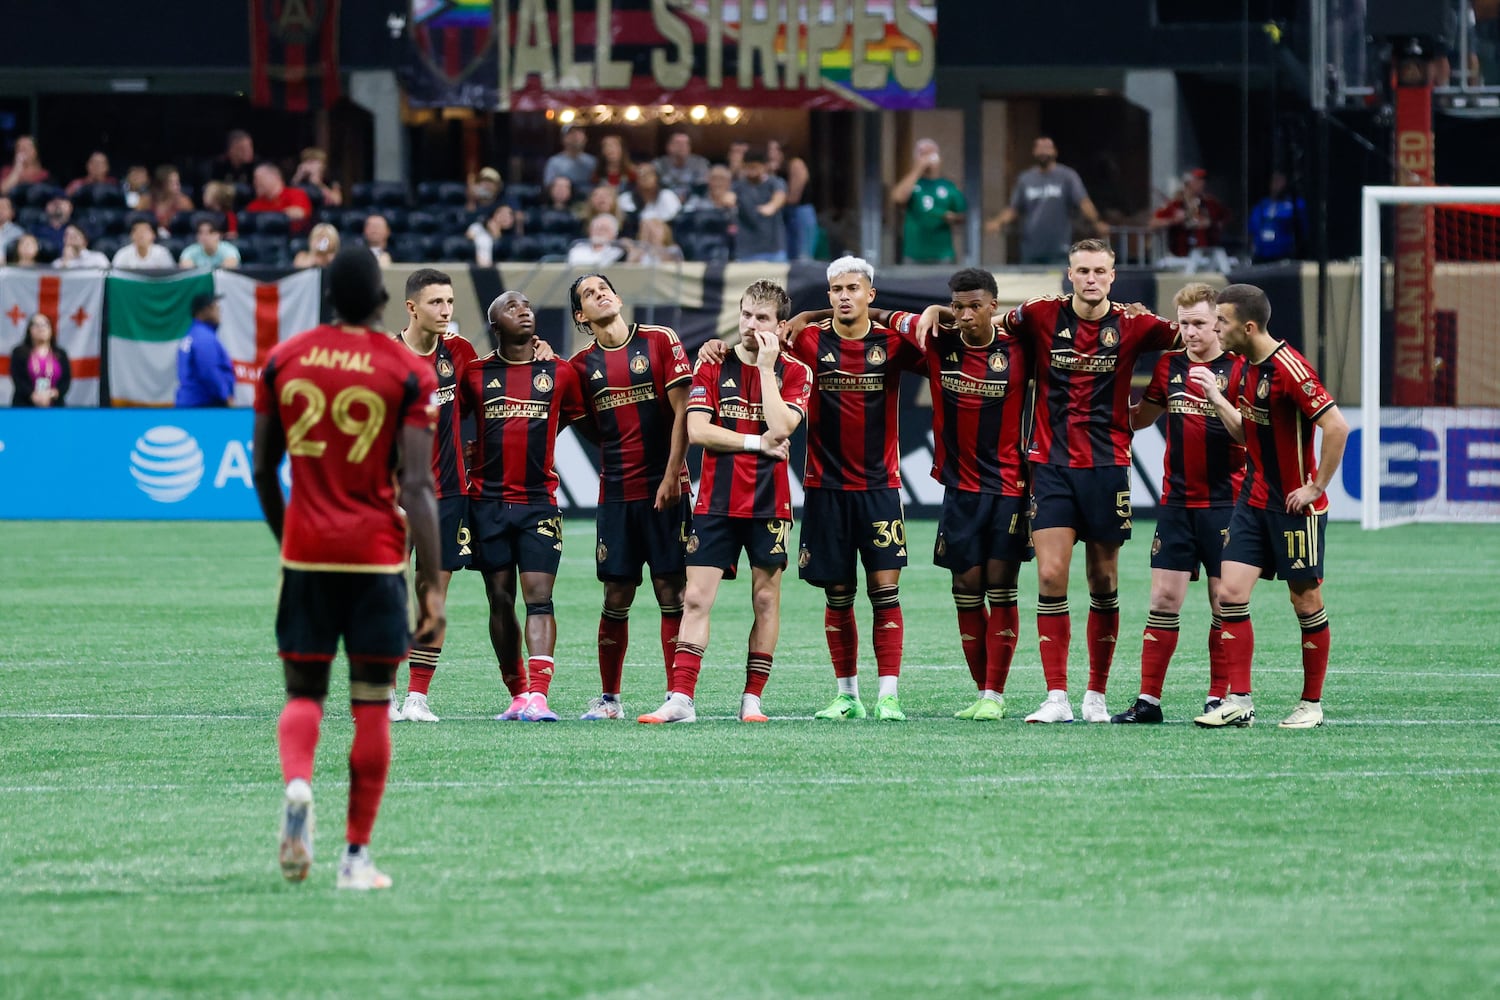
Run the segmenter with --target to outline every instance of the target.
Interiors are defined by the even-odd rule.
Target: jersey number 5
[[[354,438],[345,457],[351,464],[358,464],[366,458],[385,421],[386,403],[378,393],[364,386],[349,386],[337,393],[332,400],[330,419],[339,431]],[[282,406],[291,406],[299,397],[307,404],[301,415],[287,430],[287,450],[290,455],[317,458],[323,456],[328,442],[307,439],[308,434],[318,425],[329,410],[328,398],[317,384],[308,379],[299,378],[288,381],[282,388],[279,399]],[[357,417],[354,412],[357,407],[364,413]]]

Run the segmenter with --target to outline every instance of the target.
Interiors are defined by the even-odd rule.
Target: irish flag
[[[252,405],[255,383],[267,354],[279,341],[318,324],[322,272],[307,269],[274,281],[261,282],[231,271],[195,272],[161,278],[122,272],[109,275],[106,301],[108,310],[110,395],[115,406],[172,406],[177,386],[177,352],[192,321],[190,302],[197,293],[212,291],[221,294],[219,339],[233,359],[236,378],[236,405]]]
[[[29,318],[38,311],[49,316],[57,333],[57,344],[67,355],[71,364],[72,383],[64,402],[71,407],[99,405],[100,351],[104,277],[100,271],[56,272],[30,269],[0,268],[0,406],[11,406],[14,386],[10,374],[10,356],[25,336]]]

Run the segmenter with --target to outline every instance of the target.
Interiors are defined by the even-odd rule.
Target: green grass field
[[[1206,683],[1206,600],[1193,589],[1167,690],[1165,727],[1023,726],[1043,693],[1034,631],[1034,577],[1022,576],[1022,642],[1008,691],[1011,719],[984,726],[950,718],[974,696],[959,653],[947,577],[928,563],[934,525],[911,525],[913,565],[904,578],[907,724],[811,722],[834,688],[821,631],[821,594],[789,579],[765,727],[734,722],[748,622],[748,583],[726,584],[715,612],[696,725],[659,728],[627,723],[495,724],[506,700],[486,641],[478,578],[457,578],[449,601],[450,637],[431,697],[442,724],[396,726],[391,780],[372,849],[396,888],[364,898],[334,892],[332,859],[341,843],[350,723],[335,690],[318,757],[319,859],[309,883],[283,884],[273,850],[281,791],[273,737],[282,695],[271,630],[276,584],[275,545],[261,525],[6,523],[0,560],[0,685],[0,996],[947,997],[974,996],[1494,996],[1500,988],[1500,733],[1494,708],[1500,623],[1500,526],[1421,526],[1366,535],[1345,524],[1330,529],[1327,598],[1335,642],[1321,731],[1278,732],[1300,689],[1297,629],[1281,583],[1261,585],[1255,598],[1257,727],[1209,733],[1190,726]],[[597,692],[592,526],[575,516],[558,593],[559,673],[551,701],[570,718]],[[1122,630],[1109,704],[1117,711],[1134,699],[1147,590],[1147,524],[1122,556]],[[662,689],[655,606],[638,606],[626,679],[628,709],[655,708]],[[1074,710],[1083,688],[1081,554],[1075,572]],[[869,609],[861,598],[862,664],[869,664]]]

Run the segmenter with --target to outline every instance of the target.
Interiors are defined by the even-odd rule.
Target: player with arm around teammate
[[[1216,291],[1204,283],[1185,285],[1173,299],[1183,348],[1162,354],[1141,402],[1132,412],[1132,424],[1136,431],[1150,426],[1166,413],[1164,471],[1157,525],[1151,548],[1151,593],[1142,649],[1140,694],[1131,708],[1110,718],[1113,723],[1160,723],[1163,719],[1161,700],[1164,678],[1179,638],[1179,615],[1191,579],[1203,568],[1212,615],[1209,639],[1210,684],[1204,712],[1211,711],[1227,692],[1228,678],[1223,666],[1219,592],[1224,541],[1244,475],[1244,447],[1227,431],[1213,404],[1193,380],[1193,372],[1205,371],[1223,392],[1240,380],[1242,359],[1223,350],[1217,330]]]
[[[492,301],[487,312],[490,332],[499,346],[468,369],[458,388],[464,412],[475,415],[477,437],[469,472],[472,565],[485,579],[491,643],[513,700],[499,718],[504,721],[558,721],[546,700],[555,668],[556,625],[552,597],[562,550],[562,521],[556,501],[555,441],[561,429],[584,414],[576,372],[565,360],[534,358],[535,316],[525,295],[509,290]],[[521,659],[521,627],[514,614],[518,588],[526,609],[525,640],[527,659]]]
[[[1193,720],[1204,728],[1247,727],[1256,718],[1251,695],[1251,663],[1255,645],[1248,604],[1257,579],[1273,573],[1286,581],[1301,630],[1303,689],[1298,706],[1279,726],[1288,729],[1310,729],[1323,725],[1321,697],[1329,659],[1330,632],[1321,590],[1328,503],[1325,492],[1340,463],[1350,429],[1331,396],[1300,352],[1269,334],[1270,303],[1263,289],[1239,283],[1219,291],[1217,307],[1218,332],[1225,347],[1244,356],[1244,370],[1235,401],[1225,396],[1207,371],[1191,375],[1211,401],[1231,434],[1245,444],[1251,473],[1232,515],[1223,554],[1220,599],[1223,628],[1221,639],[1230,692],[1220,705]],[[1314,457],[1314,428],[1322,432],[1321,446]]]
[[[781,286],[760,280],[749,287],[740,302],[740,341],[722,360],[701,362],[694,374],[688,409],[689,440],[705,448],[692,532],[689,537],[685,609],[668,698],[660,708],[638,720],[650,724],[694,721],[696,684],[709,636],[709,615],[720,583],[744,549],[751,566],[753,619],[739,717],[744,722],[767,722],[760,702],[779,635],[780,588],[792,523],[786,443],[805,415],[812,377],[808,367],[782,351],[781,338],[791,311],[790,298]]]
[[[445,625],[444,598],[437,584],[440,548],[430,460],[436,413],[434,372],[377,328],[386,299],[377,262],[361,247],[342,251],[328,267],[327,280],[339,324],[316,327],[281,344],[270,353],[257,387],[253,446],[255,487],[265,518],[281,548],[282,576],[276,627],[288,698],[278,723],[278,744],[285,790],[279,856],[283,876],[295,882],[306,878],[313,860],[312,771],[332,661],[341,639],[348,659],[354,734],[349,757],[350,785],[345,850],[338,869],[337,887],[356,890],[387,889],[392,881],[375,867],[367,849],[391,763],[388,707],[396,666],[406,657],[411,642],[405,580],[408,529],[417,550],[421,600],[415,639],[430,643]],[[277,467],[290,453],[293,484],[289,503],[283,500]]]

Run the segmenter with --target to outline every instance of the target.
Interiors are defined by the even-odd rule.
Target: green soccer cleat
[[[975,717],[975,713],[979,710],[988,699],[981,698],[954,714],[954,718],[962,720],[971,720]]]
[[[849,720],[866,718],[867,712],[861,701],[851,695],[841,693],[825,708],[815,713],[814,718],[822,720]]]
[[[877,702],[876,711],[876,718],[880,721],[906,721],[906,715],[902,710],[896,695],[880,697]]]
[[[983,697],[978,704],[971,718],[974,721],[997,721],[1005,718],[1005,706],[1003,700],[998,701]]]

